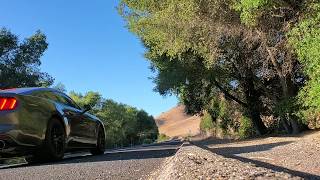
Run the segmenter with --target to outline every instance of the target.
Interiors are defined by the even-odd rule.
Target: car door
[[[71,98],[64,94],[59,92],[54,92],[57,97],[58,101],[59,102],[64,105],[64,106],[63,110],[65,115],[69,121],[70,125],[70,141],[68,145],[71,147],[79,147],[79,148],[92,146],[96,143],[95,134],[96,124],[94,120],[93,121],[87,113],[83,113],[83,111]]]

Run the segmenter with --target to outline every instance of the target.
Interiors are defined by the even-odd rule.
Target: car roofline
[[[57,92],[61,92],[53,88],[41,87],[28,87],[26,88],[16,88],[8,89],[0,90],[0,92],[12,93],[19,94],[30,94],[31,92],[40,91],[46,91]]]

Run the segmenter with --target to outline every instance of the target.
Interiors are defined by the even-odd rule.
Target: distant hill
[[[157,117],[155,118],[156,120],[157,125],[159,128],[160,133],[165,134],[168,136],[173,137],[185,137],[189,135],[196,135],[200,133],[200,117],[196,116],[190,116],[185,113],[185,106],[181,105],[178,106],[173,108],[168,111],[161,114]]]

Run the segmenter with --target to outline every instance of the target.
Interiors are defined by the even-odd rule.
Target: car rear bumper
[[[0,155],[5,154],[14,154],[16,152],[17,144],[15,143],[11,137],[5,134],[0,134]]]
[[[20,131],[16,129],[14,125],[4,124],[0,124],[0,157],[5,157],[20,156],[30,154],[31,151],[35,149],[35,146],[25,145],[27,144],[21,144],[20,141],[24,136],[20,133]]]

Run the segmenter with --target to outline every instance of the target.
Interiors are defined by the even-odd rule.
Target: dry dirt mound
[[[157,127],[158,125],[159,129],[160,133],[165,134],[168,136],[173,137],[185,137],[191,135],[191,136],[196,135],[200,133],[200,117],[196,116],[190,116],[185,113],[185,107],[181,105],[175,107],[168,111],[163,113],[154,119],[156,119]]]

